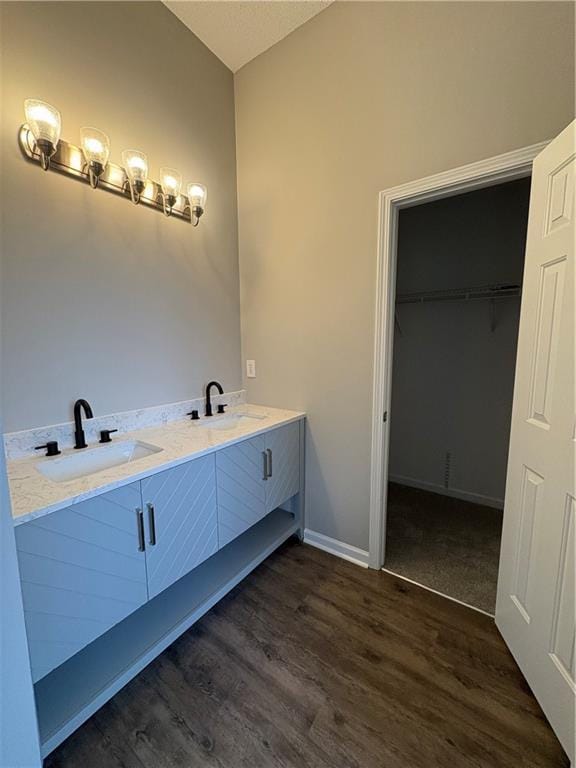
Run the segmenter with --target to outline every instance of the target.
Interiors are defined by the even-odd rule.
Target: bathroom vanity
[[[14,461],[9,465],[16,537],[27,631],[43,754],[48,754],[73,731],[290,536],[304,531],[304,414],[267,408],[244,407],[210,422],[180,421],[116,438],[116,451],[97,446],[81,466],[78,452],[68,451],[63,457]],[[141,451],[139,458],[90,471],[90,462],[100,467],[122,454],[121,445],[145,445],[155,450]]]

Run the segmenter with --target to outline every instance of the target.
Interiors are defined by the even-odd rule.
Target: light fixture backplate
[[[90,184],[89,171],[82,148],[60,138],[56,151],[50,159],[50,170],[73,177],[79,181]],[[127,175],[123,167],[109,162],[100,176],[97,188],[119,195],[129,200],[130,196],[127,192]],[[41,154],[27,124],[23,124],[19,132],[19,145],[24,157],[30,161],[40,164],[41,160]],[[139,204],[151,207],[164,215],[160,184],[148,178]],[[180,195],[172,210],[170,218],[179,219],[189,223],[193,222],[187,196]]]

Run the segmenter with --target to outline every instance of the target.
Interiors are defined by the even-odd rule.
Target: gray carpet
[[[502,521],[502,511],[428,492],[390,483],[388,499],[386,556],[385,568],[490,613],[494,614]]]

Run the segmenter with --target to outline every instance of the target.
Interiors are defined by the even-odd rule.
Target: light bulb
[[[126,150],[122,152],[123,164],[127,174],[132,181],[145,183],[147,179],[148,169],[147,156],[143,153],[133,150]]]
[[[134,203],[139,203],[140,196],[144,189],[148,174],[148,166],[147,157],[144,153],[134,150],[126,150],[122,152],[122,158],[127,177],[132,199]]]
[[[180,193],[182,180],[181,175],[177,170],[170,168],[164,167],[160,169],[160,183],[162,191],[163,206],[165,215],[170,215]]]
[[[56,108],[45,102],[33,99],[26,99],[24,103],[26,120],[41,155],[42,166],[46,171],[49,166],[50,158],[56,151],[61,131],[61,114]]]
[[[197,226],[200,218],[204,212],[207,195],[207,191],[205,186],[196,182],[188,183],[187,191],[191,213],[194,218],[193,219],[194,226]]]
[[[91,186],[96,187],[98,183],[98,179],[103,172],[108,162],[110,150],[110,142],[108,136],[98,129],[91,127],[83,127],[80,132],[81,134],[81,144],[84,155],[87,162]]]
[[[193,182],[193,183],[188,184],[187,191],[189,202],[191,207],[198,207],[204,209],[206,204],[207,192],[206,187],[201,184]]]
[[[167,195],[172,195],[177,197],[180,193],[181,185],[182,181],[180,173],[177,170],[169,168],[160,168],[160,174],[162,191]]]

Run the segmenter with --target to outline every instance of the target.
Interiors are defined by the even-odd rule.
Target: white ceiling
[[[269,48],[331,4],[331,0],[164,0],[165,5],[215,54],[234,72],[251,60]]]

